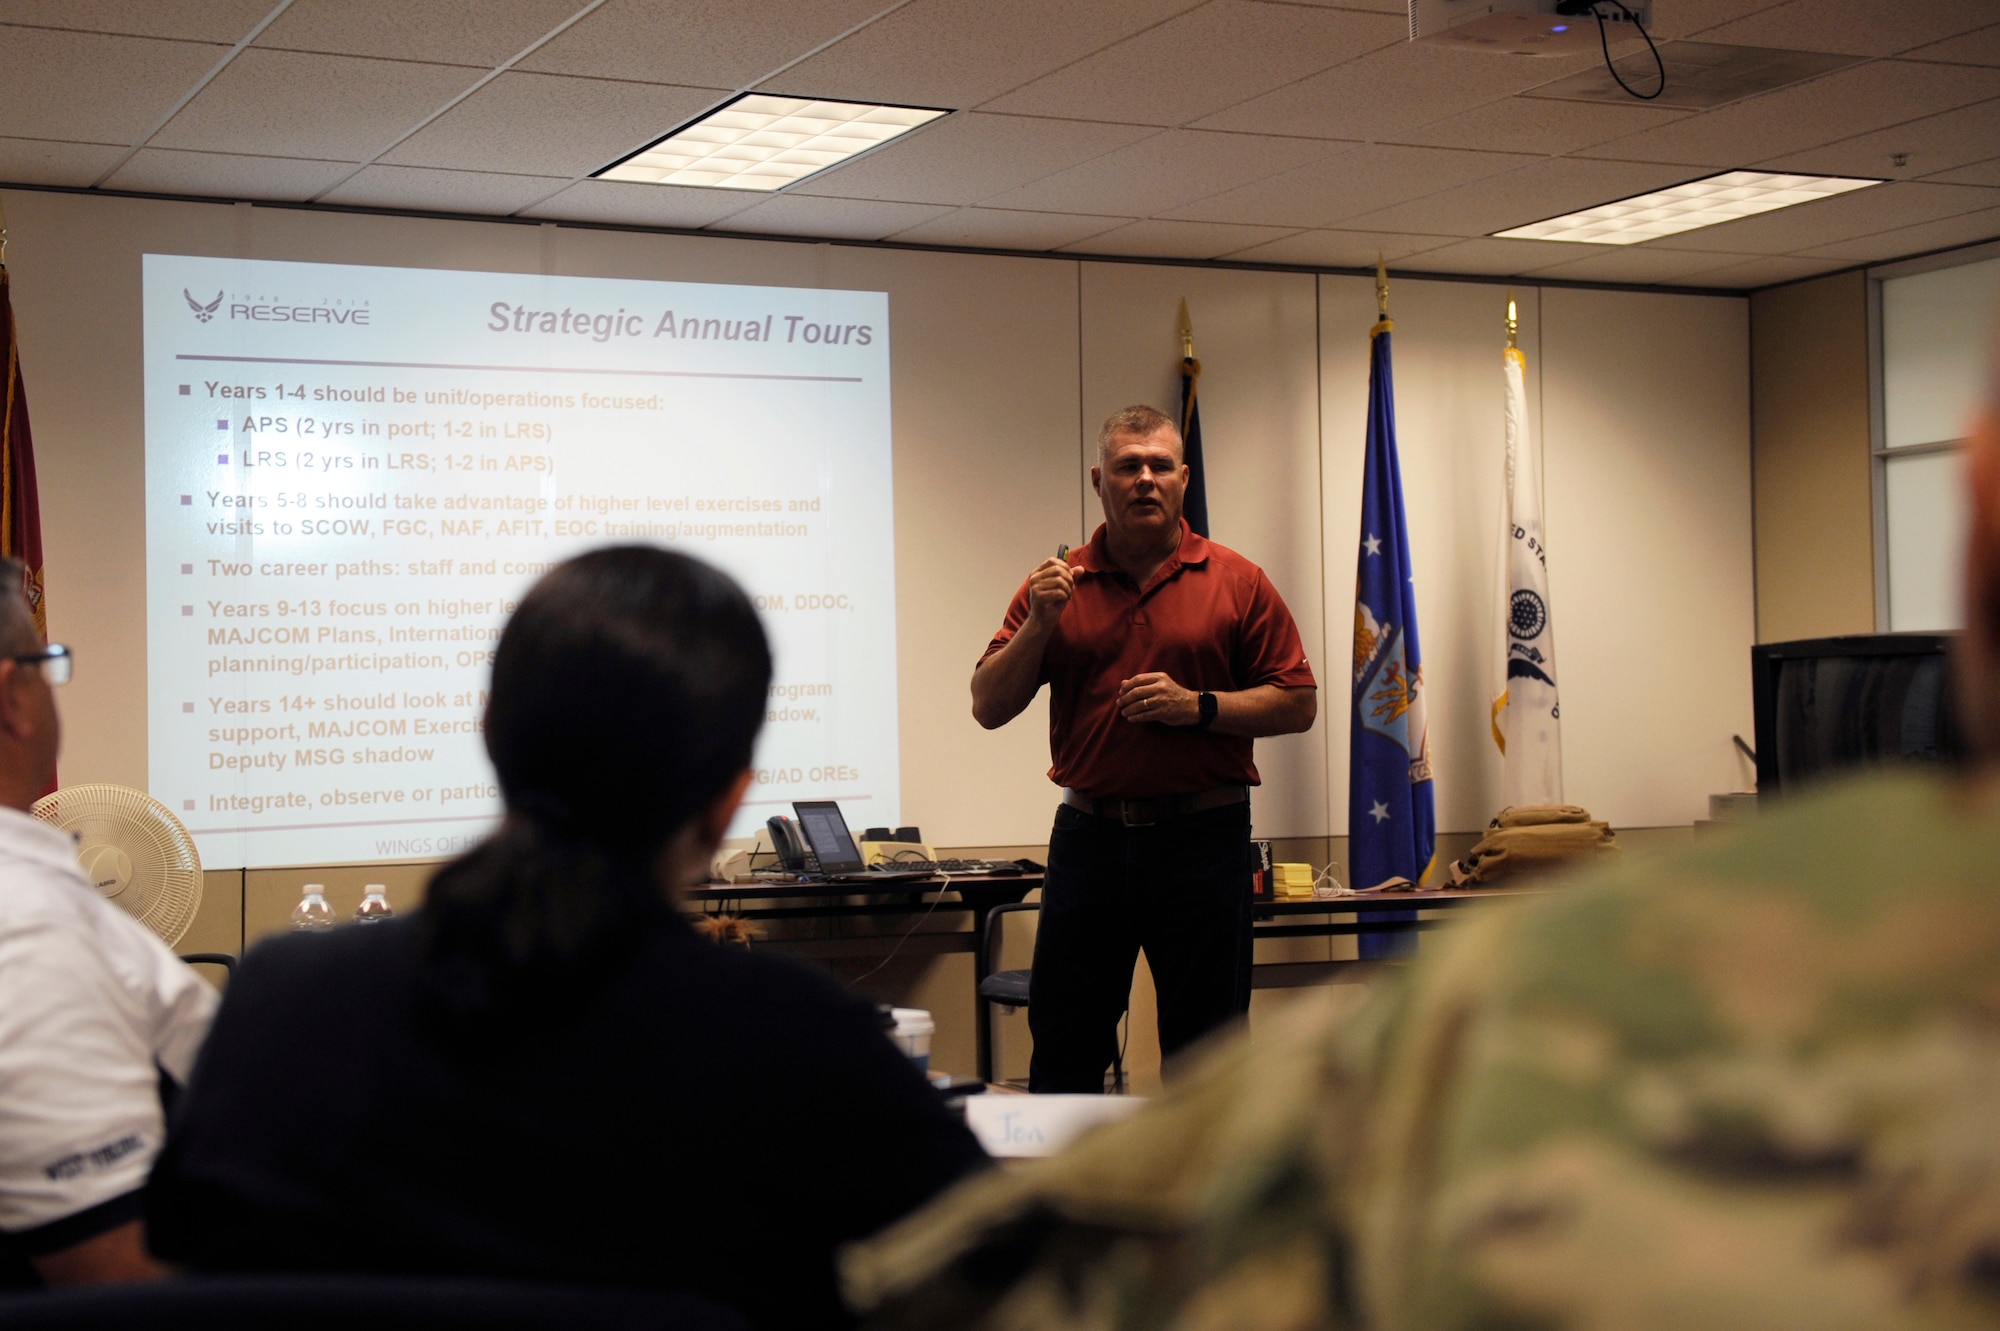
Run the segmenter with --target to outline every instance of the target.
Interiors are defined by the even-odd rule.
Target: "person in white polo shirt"
[[[0,765],[0,1285],[88,1283],[149,1278],[162,1272],[147,1252],[141,1218],[143,1187],[164,1135],[163,1079],[185,1082],[218,1003],[216,992],[138,922],[102,897],[81,871],[69,836],[29,815],[29,807],[54,779],[61,732],[52,687],[67,681],[72,663],[65,648],[42,644],[23,595],[23,567],[7,558],[0,561]]]

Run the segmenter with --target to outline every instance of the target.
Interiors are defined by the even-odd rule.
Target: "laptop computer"
[[[904,870],[882,867],[871,868],[865,864],[836,800],[795,801],[793,807],[809,848],[819,863],[821,874],[829,882],[878,882],[931,876],[931,869]]]

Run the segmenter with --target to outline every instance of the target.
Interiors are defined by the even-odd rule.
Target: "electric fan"
[[[201,901],[202,871],[192,835],[172,812],[145,792],[113,784],[83,784],[60,789],[33,804],[33,815],[75,837],[83,871],[102,894],[140,921],[172,948],[189,929]]]

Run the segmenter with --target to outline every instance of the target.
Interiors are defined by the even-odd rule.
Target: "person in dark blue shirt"
[[[771,671],[767,644],[750,601],[724,574],[662,549],[625,547],[588,553],[554,569],[524,599],[497,647],[485,735],[507,808],[492,837],[438,873],[419,912],[370,928],[278,937],[257,946],[241,965],[172,1125],[146,1199],[152,1249],[160,1258],[202,1271],[374,1271],[656,1286],[694,1292],[738,1306],[759,1326],[844,1326],[832,1259],[838,1245],[873,1233],[984,1163],[982,1150],[880,1029],[872,1005],[790,961],[721,948],[694,933],[674,904],[676,890],[701,879],[745,789]]]

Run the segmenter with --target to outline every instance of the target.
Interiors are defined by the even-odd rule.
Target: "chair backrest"
[[[1009,903],[995,906],[987,916],[986,934],[981,944],[985,947],[984,966],[990,972],[998,968],[1000,950],[1004,943],[1004,932],[1003,917],[1011,913],[1040,912],[1041,906],[1038,901]]]
[[[0,1327],[10,1331],[327,1331],[468,1331],[472,1328],[531,1331],[748,1331],[748,1324],[738,1312],[697,1296],[666,1292],[457,1279],[360,1275],[263,1275],[180,1278],[148,1283],[74,1288],[0,1297]]]

